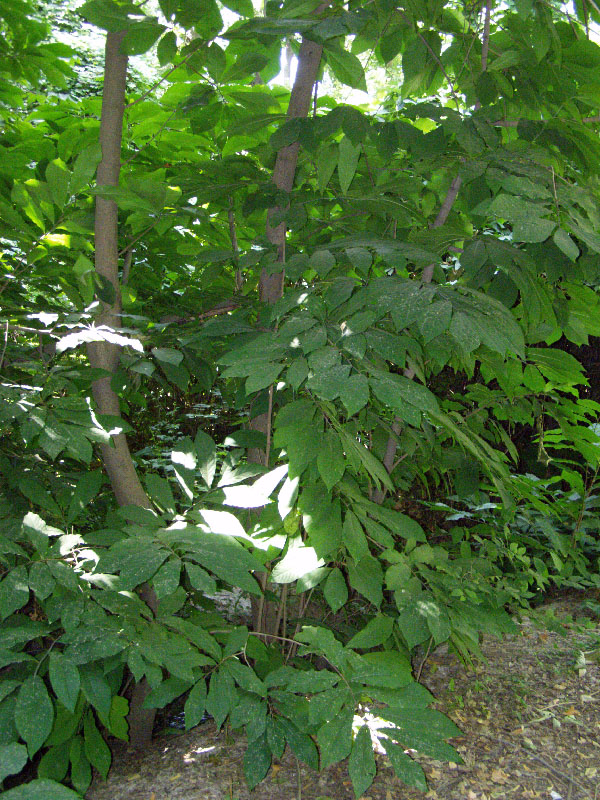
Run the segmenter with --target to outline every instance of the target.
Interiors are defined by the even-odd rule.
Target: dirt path
[[[438,699],[438,708],[448,713],[466,734],[452,742],[464,758],[464,765],[446,764],[421,757],[430,787],[426,794],[402,785],[382,756],[378,757],[378,776],[363,800],[500,800],[600,800],[600,626],[569,625],[564,636],[525,619],[518,634],[501,641],[486,640],[482,646],[488,662],[468,673],[452,654],[438,650],[424,666],[422,680]],[[216,731],[211,722],[184,735],[159,737],[140,757],[117,748],[114,767],[107,783],[97,783],[87,796],[90,800],[315,800],[351,800],[354,796],[344,762],[319,775],[286,753],[256,790],[249,794],[243,780],[244,741]],[[554,604],[553,614],[577,611],[574,603]]]

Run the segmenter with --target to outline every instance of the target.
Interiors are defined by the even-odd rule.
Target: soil
[[[428,778],[428,793],[407,787],[396,778],[384,755],[378,755],[378,775],[362,800],[493,800],[599,800],[600,794],[600,625],[586,617],[580,600],[557,601],[543,611],[521,621],[519,633],[499,640],[485,638],[481,647],[487,660],[468,671],[446,648],[439,648],[424,662],[420,679],[437,698],[436,708],[448,714],[465,733],[452,741],[465,763],[449,764],[416,755]],[[252,793],[247,790],[243,777],[244,738],[216,728],[210,721],[187,733],[157,737],[146,751],[137,754],[119,744],[114,747],[114,765],[106,782],[96,781],[87,796],[88,800],[324,800],[352,800],[354,794],[344,761],[320,774],[300,763],[288,752],[273,767],[267,778]],[[567,622],[563,630],[555,620]]]

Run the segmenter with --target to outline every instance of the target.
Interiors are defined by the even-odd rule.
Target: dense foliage
[[[346,758],[357,797],[367,790],[376,771],[372,740],[379,739],[400,779],[425,789],[424,772],[406,750],[459,761],[447,739],[458,732],[412,675],[412,658],[448,641],[465,660],[477,655],[480,632],[501,635],[513,627],[509,614],[551,588],[600,585],[596,483],[599,466],[598,403],[586,392],[586,370],[571,352],[599,338],[600,49],[589,32],[597,21],[596,5],[577,4],[574,13],[545,2],[478,3],[269,1],[259,16],[249,0],[161,0],[153,11],[126,0],[88,0],[77,12],[108,41],[104,85],[94,76],[99,54],[65,44],[69,26],[58,6],[0,0],[0,222],[1,254],[0,513],[0,775],[10,799],[78,797],[111,766],[107,737],[150,736],[154,710],[184,695],[187,729],[209,715],[247,733],[246,777],[255,787],[286,747],[317,770]],[[214,598],[233,587],[252,597],[252,621],[226,615]],[[282,50],[293,51],[297,77],[291,90],[278,83]],[[118,93],[119,67],[124,75],[129,57],[150,53]],[[110,174],[109,148],[121,155]],[[381,722],[368,727],[365,708]]]

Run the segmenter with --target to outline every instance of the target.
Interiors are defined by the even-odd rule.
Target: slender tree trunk
[[[320,65],[323,46],[303,38],[298,57],[298,64],[287,113],[287,119],[307,117]],[[273,273],[262,270],[259,285],[259,297],[262,302],[273,305],[283,294],[285,275],[285,252],[286,230],[285,221],[275,225],[270,225],[273,217],[282,213],[286,208],[278,206],[268,210],[266,234],[269,240],[276,248],[278,261],[281,265],[281,271]],[[289,194],[293,190],[299,150],[299,142],[279,149],[273,173],[273,181],[277,188]],[[273,603],[261,600],[253,603],[253,626],[256,631],[266,633],[278,633],[274,628],[280,618]],[[273,389],[271,387],[269,407],[267,411],[256,416],[250,420],[250,428],[263,432],[269,442],[272,420],[272,397]],[[258,449],[249,450],[249,460],[255,463],[267,464],[267,453]],[[330,4],[322,2],[315,11],[316,15]],[[267,585],[263,579],[263,589]]]
[[[105,64],[100,136],[102,159],[97,171],[97,184],[99,186],[118,186],[121,161],[121,151],[127,68],[127,56],[119,51],[125,32],[107,33],[105,52]],[[114,291],[113,303],[104,303],[97,323],[113,328],[120,328],[121,301],[118,274],[118,208],[112,200],[97,197],[95,211],[95,269],[98,274],[110,282]],[[101,446],[102,458],[118,504],[150,507],[151,503],[138,478],[125,435],[117,434],[112,437],[111,443]],[[119,347],[109,342],[93,342],[88,345],[88,355],[91,366],[105,370],[111,374],[94,382],[92,390],[99,413],[120,417],[119,398],[111,387],[111,378],[119,364]],[[151,737],[155,711],[141,708],[149,689],[145,679],[134,686],[130,706],[129,722],[131,743],[136,747],[145,744]],[[143,586],[139,594],[152,611],[156,613],[156,597],[151,587]]]

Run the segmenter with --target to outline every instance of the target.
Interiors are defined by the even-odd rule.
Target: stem
[[[234,255],[234,260],[236,269],[235,274],[235,279],[236,289],[238,292],[242,289],[243,283],[243,278],[242,273],[239,267],[238,259],[239,255],[239,249],[234,212],[233,197],[229,197],[228,217],[229,231],[232,248]]]
[[[126,32],[107,32],[105,52],[105,67],[100,132],[102,158],[97,171],[97,186],[118,186],[121,163],[121,152],[128,56],[121,52],[120,47]],[[95,211],[95,267],[97,274],[105,278],[113,286],[115,298],[111,304],[103,304],[97,323],[114,329],[120,326],[121,300],[118,274],[119,258],[118,235],[118,209],[114,201],[97,196]],[[111,444],[101,445],[102,459],[118,504],[150,507],[151,503],[140,482],[124,434],[113,435]],[[103,341],[88,343],[88,355],[91,367],[105,370],[108,375],[95,381],[92,390],[99,413],[120,417],[119,399],[111,386],[111,378],[118,366],[120,353],[117,345]],[[129,721],[131,743],[135,746],[145,746],[151,739],[155,710],[142,708],[150,687],[144,679],[134,686],[131,699]],[[153,613],[157,611],[157,600],[153,589],[144,584],[137,592]]]

